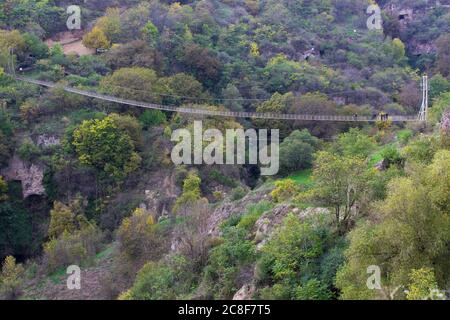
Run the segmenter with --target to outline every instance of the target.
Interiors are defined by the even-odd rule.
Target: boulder
[[[388,164],[386,160],[384,159],[382,160],[376,164],[375,164],[374,168],[378,170],[379,171],[383,171],[387,170],[388,166]]]
[[[22,186],[23,198],[26,198],[32,195],[38,195],[40,196],[45,194],[45,188],[43,184],[44,168],[40,165],[31,163],[27,163],[22,160],[15,154],[10,160],[7,169],[2,170],[2,174],[7,181],[21,181]]]
[[[252,300],[253,295],[255,291],[255,286],[252,284],[245,284],[241,289],[237,291],[235,295],[233,296],[233,300],[241,300],[239,301],[246,300]]]

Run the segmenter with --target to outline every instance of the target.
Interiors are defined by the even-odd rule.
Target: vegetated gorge
[[[183,0],[178,2],[159,0],[1,0],[0,13],[0,299],[288,299],[311,300],[346,299],[446,299],[450,283],[450,1],[380,1],[382,29],[368,28],[368,0]],[[280,129],[280,170],[277,176],[262,176],[260,165],[173,165],[171,133],[180,128],[192,129],[194,120],[203,120],[203,129]],[[65,91],[66,86],[115,97],[161,105],[220,111],[367,117],[377,121],[310,121],[221,117],[146,109],[92,98]],[[422,75],[428,75],[428,109],[426,121],[394,122],[389,116],[417,116],[423,102]],[[67,288],[67,268],[73,264],[81,269],[81,289]],[[67,30],[71,20],[67,7],[74,5],[81,7],[81,29]],[[58,84],[51,89],[17,80],[13,74]]]

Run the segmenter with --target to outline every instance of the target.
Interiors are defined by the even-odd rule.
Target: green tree
[[[72,211],[71,208],[58,201],[54,201],[53,209],[50,212],[50,223],[48,231],[48,236],[51,238],[56,238],[61,235],[65,232],[72,233],[76,228],[75,219],[75,215]]]
[[[120,12],[119,8],[108,8],[105,15],[97,20],[95,27],[101,30],[109,41],[114,43],[120,40],[121,31]]]
[[[85,121],[73,132],[73,145],[78,156],[79,161],[84,164],[93,166],[98,170],[111,177],[120,181],[129,173],[136,170],[140,166],[141,159],[139,155],[135,150],[135,146],[132,139],[128,133],[120,129],[113,117],[109,116],[101,120],[97,119]]]
[[[339,135],[338,142],[338,148],[344,156],[358,156],[363,158],[367,158],[376,147],[376,143],[374,139],[361,132],[362,131],[356,128],[351,128],[348,132],[343,134]]]
[[[326,284],[317,279],[313,279],[308,281],[305,285],[300,285],[297,289],[295,295],[295,300],[331,300],[333,297],[332,293],[329,289]]]
[[[0,166],[5,166],[3,165],[7,164],[9,158],[10,158],[12,150],[11,142],[12,142],[10,138],[8,138],[0,129]]]
[[[357,206],[358,202],[364,201],[371,189],[367,183],[370,179],[370,172],[367,171],[367,167],[363,159],[359,157],[342,156],[325,151],[317,152],[313,174],[314,188],[303,195],[322,206],[333,208],[336,225],[341,228],[341,231],[346,228],[353,214],[357,214],[361,203]]]
[[[19,31],[17,30],[8,31],[6,30],[0,30],[0,50],[5,50],[14,49],[14,54],[19,56],[23,55],[26,49],[26,43],[23,37]]]
[[[257,43],[256,42],[252,42],[251,44],[250,42],[250,56],[256,58],[260,56],[259,47]]]
[[[435,74],[430,80],[430,89],[429,96],[431,101],[434,101],[434,99],[439,97],[442,93],[450,92],[450,82],[440,74]]]
[[[143,129],[149,129],[154,126],[158,126],[167,122],[166,116],[162,111],[158,110],[145,110],[139,117],[139,121],[140,121],[143,127]]]
[[[301,64],[297,62],[289,60],[285,55],[278,55],[270,60],[267,64],[264,70],[264,74],[268,77],[268,86],[272,92],[286,93],[291,85],[298,79],[298,75],[301,69]]]
[[[433,136],[424,135],[420,135],[408,143],[408,144],[402,151],[408,162],[416,162],[426,164],[430,164],[432,161],[434,156],[437,151],[438,147],[438,141],[437,137]]]
[[[108,117],[112,119],[117,127],[122,131],[128,134],[131,138],[134,145],[138,150],[142,148],[143,144],[142,132],[142,128],[140,122],[134,117],[130,115],[120,115],[116,113],[111,113]]]
[[[125,39],[138,39],[141,35],[141,30],[149,20],[149,2],[142,2],[136,6],[132,6],[121,14],[120,18],[122,25],[122,31],[121,36]]]
[[[405,54],[406,52],[404,43],[398,38],[396,38],[392,40],[393,55],[396,62],[399,64],[403,63],[405,60]]]
[[[201,98],[205,96],[202,84],[193,77],[193,76],[182,73],[179,73],[175,75],[167,78],[160,79],[164,83],[169,90],[170,96],[167,96],[166,99],[167,103],[179,105],[183,103],[202,103]],[[200,99],[196,101],[195,98]]]
[[[185,67],[186,71],[192,74],[202,83],[209,88],[213,87],[219,80],[221,73],[221,64],[219,60],[207,49],[201,47],[196,44],[189,44],[184,47],[184,50],[182,56],[182,62]]]
[[[101,80],[100,87],[104,91],[123,98],[141,101],[146,101],[158,103],[162,103],[163,96],[160,94],[165,94],[169,91],[167,87],[157,76],[156,72],[151,69],[136,67],[130,68],[122,68],[117,70],[111,75],[105,77]]]
[[[29,33],[24,33],[23,38],[27,47],[27,52],[35,58],[38,59],[42,59],[47,57],[49,52],[48,46],[38,37],[34,35]]]
[[[423,268],[419,269],[413,269],[410,274],[410,281],[409,288],[407,294],[407,300],[427,300],[433,298],[433,291],[438,290],[437,284],[433,270],[434,269],[428,268]]]
[[[118,299],[129,300],[167,300],[185,297],[189,294],[194,280],[193,274],[190,270],[190,266],[187,259],[180,255],[175,255],[165,261],[155,262],[151,261],[146,263],[138,273],[135,281],[132,287],[126,292],[121,295]]]
[[[319,140],[310,134],[308,130],[305,129],[301,131],[295,130],[280,144],[280,168],[282,174],[288,174],[293,172],[311,167],[313,160],[313,154],[317,149],[319,144]]]
[[[33,239],[32,220],[30,214],[28,213],[22,200],[22,194],[20,188],[14,183],[8,184],[8,194],[2,194],[3,201],[0,201],[0,257],[13,253],[19,255],[26,255],[33,251]],[[9,199],[5,199],[6,195]]]
[[[194,205],[197,201],[201,199],[201,191],[200,187],[201,183],[201,180],[196,173],[191,172],[188,176],[183,183],[183,191],[181,195],[177,199],[174,206],[173,211],[178,212],[182,210],[184,211],[190,206]]]
[[[243,102],[239,100],[243,99],[237,87],[230,83],[222,90],[223,103],[227,108],[233,111],[243,111]]]
[[[155,25],[150,21],[149,20],[141,30],[142,39],[152,47],[155,47],[159,40],[159,32]]]
[[[94,223],[87,220],[84,215],[77,215],[77,229],[71,232],[65,231],[56,238],[52,238],[43,245],[43,264],[47,273],[55,272],[58,268],[65,267],[72,264],[80,264],[86,261],[86,259],[91,258],[96,254],[103,245],[103,235],[99,228]]]
[[[141,208],[137,208],[130,217],[124,218],[117,232],[117,237],[119,244],[121,253],[125,255],[127,259],[130,259],[134,261],[140,258],[158,257],[158,237],[159,235],[155,224],[153,215],[149,212]]]
[[[450,152],[445,149],[437,153],[432,164],[420,170],[414,171],[412,177],[402,177],[393,179],[389,185],[388,196],[383,202],[376,206],[376,214],[374,218],[364,223],[351,232],[349,236],[350,245],[345,254],[347,259],[346,264],[338,271],[336,283],[342,293],[341,297],[345,299],[378,298],[389,299],[396,287],[409,283],[412,270],[424,268],[433,268],[438,285],[445,285],[449,282],[448,270],[450,258],[448,248],[448,231],[450,227],[450,218],[448,214],[448,197],[450,190],[448,167],[450,160]],[[366,285],[367,275],[367,268],[371,265],[382,266],[382,290],[369,290]],[[394,298],[404,298],[401,291]]]
[[[15,258],[11,256],[7,256],[3,263],[1,272],[0,277],[0,296],[8,300],[17,298],[20,293],[20,289],[22,285],[23,281],[24,269],[21,264],[17,264]]]
[[[7,200],[9,198],[7,192],[8,194],[8,185],[6,181],[4,180],[3,176],[0,176],[0,202],[3,201]]]
[[[386,164],[387,168],[389,168],[393,166],[395,166],[398,168],[402,168],[405,160],[398,149],[394,146],[387,146],[381,151],[381,155],[383,159]]]
[[[288,113],[291,108],[295,102],[295,96],[291,93],[281,94],[277,92],[273,94],[269,100],[264,102],[258,106],[256,111],[262,113],[276,113],[274,114],[283,113]],[[289,134],[293,125],[282,120],[254,120],[255,124],[259,127],[264,128],[270,127],[271,128],[278,128],[281,135]]]
[[[34,144],[34,143],[30,138],[26,138],[22,143],[18,149],[17,152],[21,158],[27,161],[31,161],[36,159],[41,153],[41,152],[38,146]]]
[[[204,280],[209,290],[208,293],[216,299],[231,299],[239,288],[239,274],[242,269],[249,266],[256,258],[256,251],[255,244],[247,238],[247,233],[246,229],[233,226],[222,226],[222,237],[217,240],[223,242],[212,248],[209,253],[209,263],[204,269]]]
[[[111,45],[108,39],[103,31],[98,27],[94,27],[90,32],[84,35],[83,40],[83,44],[87,47],[93,49],[108,49]]]
[[[319,295],[323,298],[331,296],[331,292],[318,281],[311,280],[317,275],[318,269],[317,261],[324,252],[325,248],[325,244],[329,235],[324,227],[324,223],[320,222],[320,218],[316,221],[301,221],[298,217],[293,214],[289,214],[283,221],[282,225],[276,229],[268,242],[262,249],[262,254],[259,264],[261,281],[269,281],[274,284],[261,290],[261,294],[262,298],[288,299],[313,299]]]
[[[289,199],[295,195],[298,191],[298,187],[295,182],[291,179],[286,179],[284,180],[276,181],[275,184],[276,188],[271,192],[271,195],[274,201],[277,202],[284,201]]]

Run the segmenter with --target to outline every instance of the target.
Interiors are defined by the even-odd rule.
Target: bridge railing
[[[355,116],[337,115],[286,114],[247,112],[243,112],[216,110],[211,110],[163,105],[138,101],[116,97],[92,91],[78,89],[67,86],[61,87],[67,92],[121,104],[140,107],[144,108],[155,109],[174,112],[205,115],[239,118],[273,119],[280,120],[317,121],[342,122],[372,122],[379,121],[380,117]],[[34,84],[51,88],[54,88],[60,85],[55,83],[46,81],[33,79],[16,75],[17,80]],[[403,122],[422,121],[416,116],[395,116],[386,117],[393,122]]]

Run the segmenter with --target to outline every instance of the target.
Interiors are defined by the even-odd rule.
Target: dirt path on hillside
[[[103,285],[105,279],[110,274],[113,263],[113,249],[109,248],[104,251],[106,254],[100,258],[96,258],[95,265],[90,267],[81,268],[81,290],[69,290],[67,287],[67,279],[68,275],[63,272],[53,275],[33,280],[26,284],[23,293],[22,299],[41,300],[104,300],[108,298]]]
[[[61,32],[55,35],[51,38],[45,41],[48,47],[52,47],[56,44],[60,44],[62,46],[64,54],[76,54],[80,56],[87,55],[91,55],[95,53],[95,50],[90,49],[84,46],[82,42],[83,33],[79,32],[72,32],[66,31],[68,32]]]

